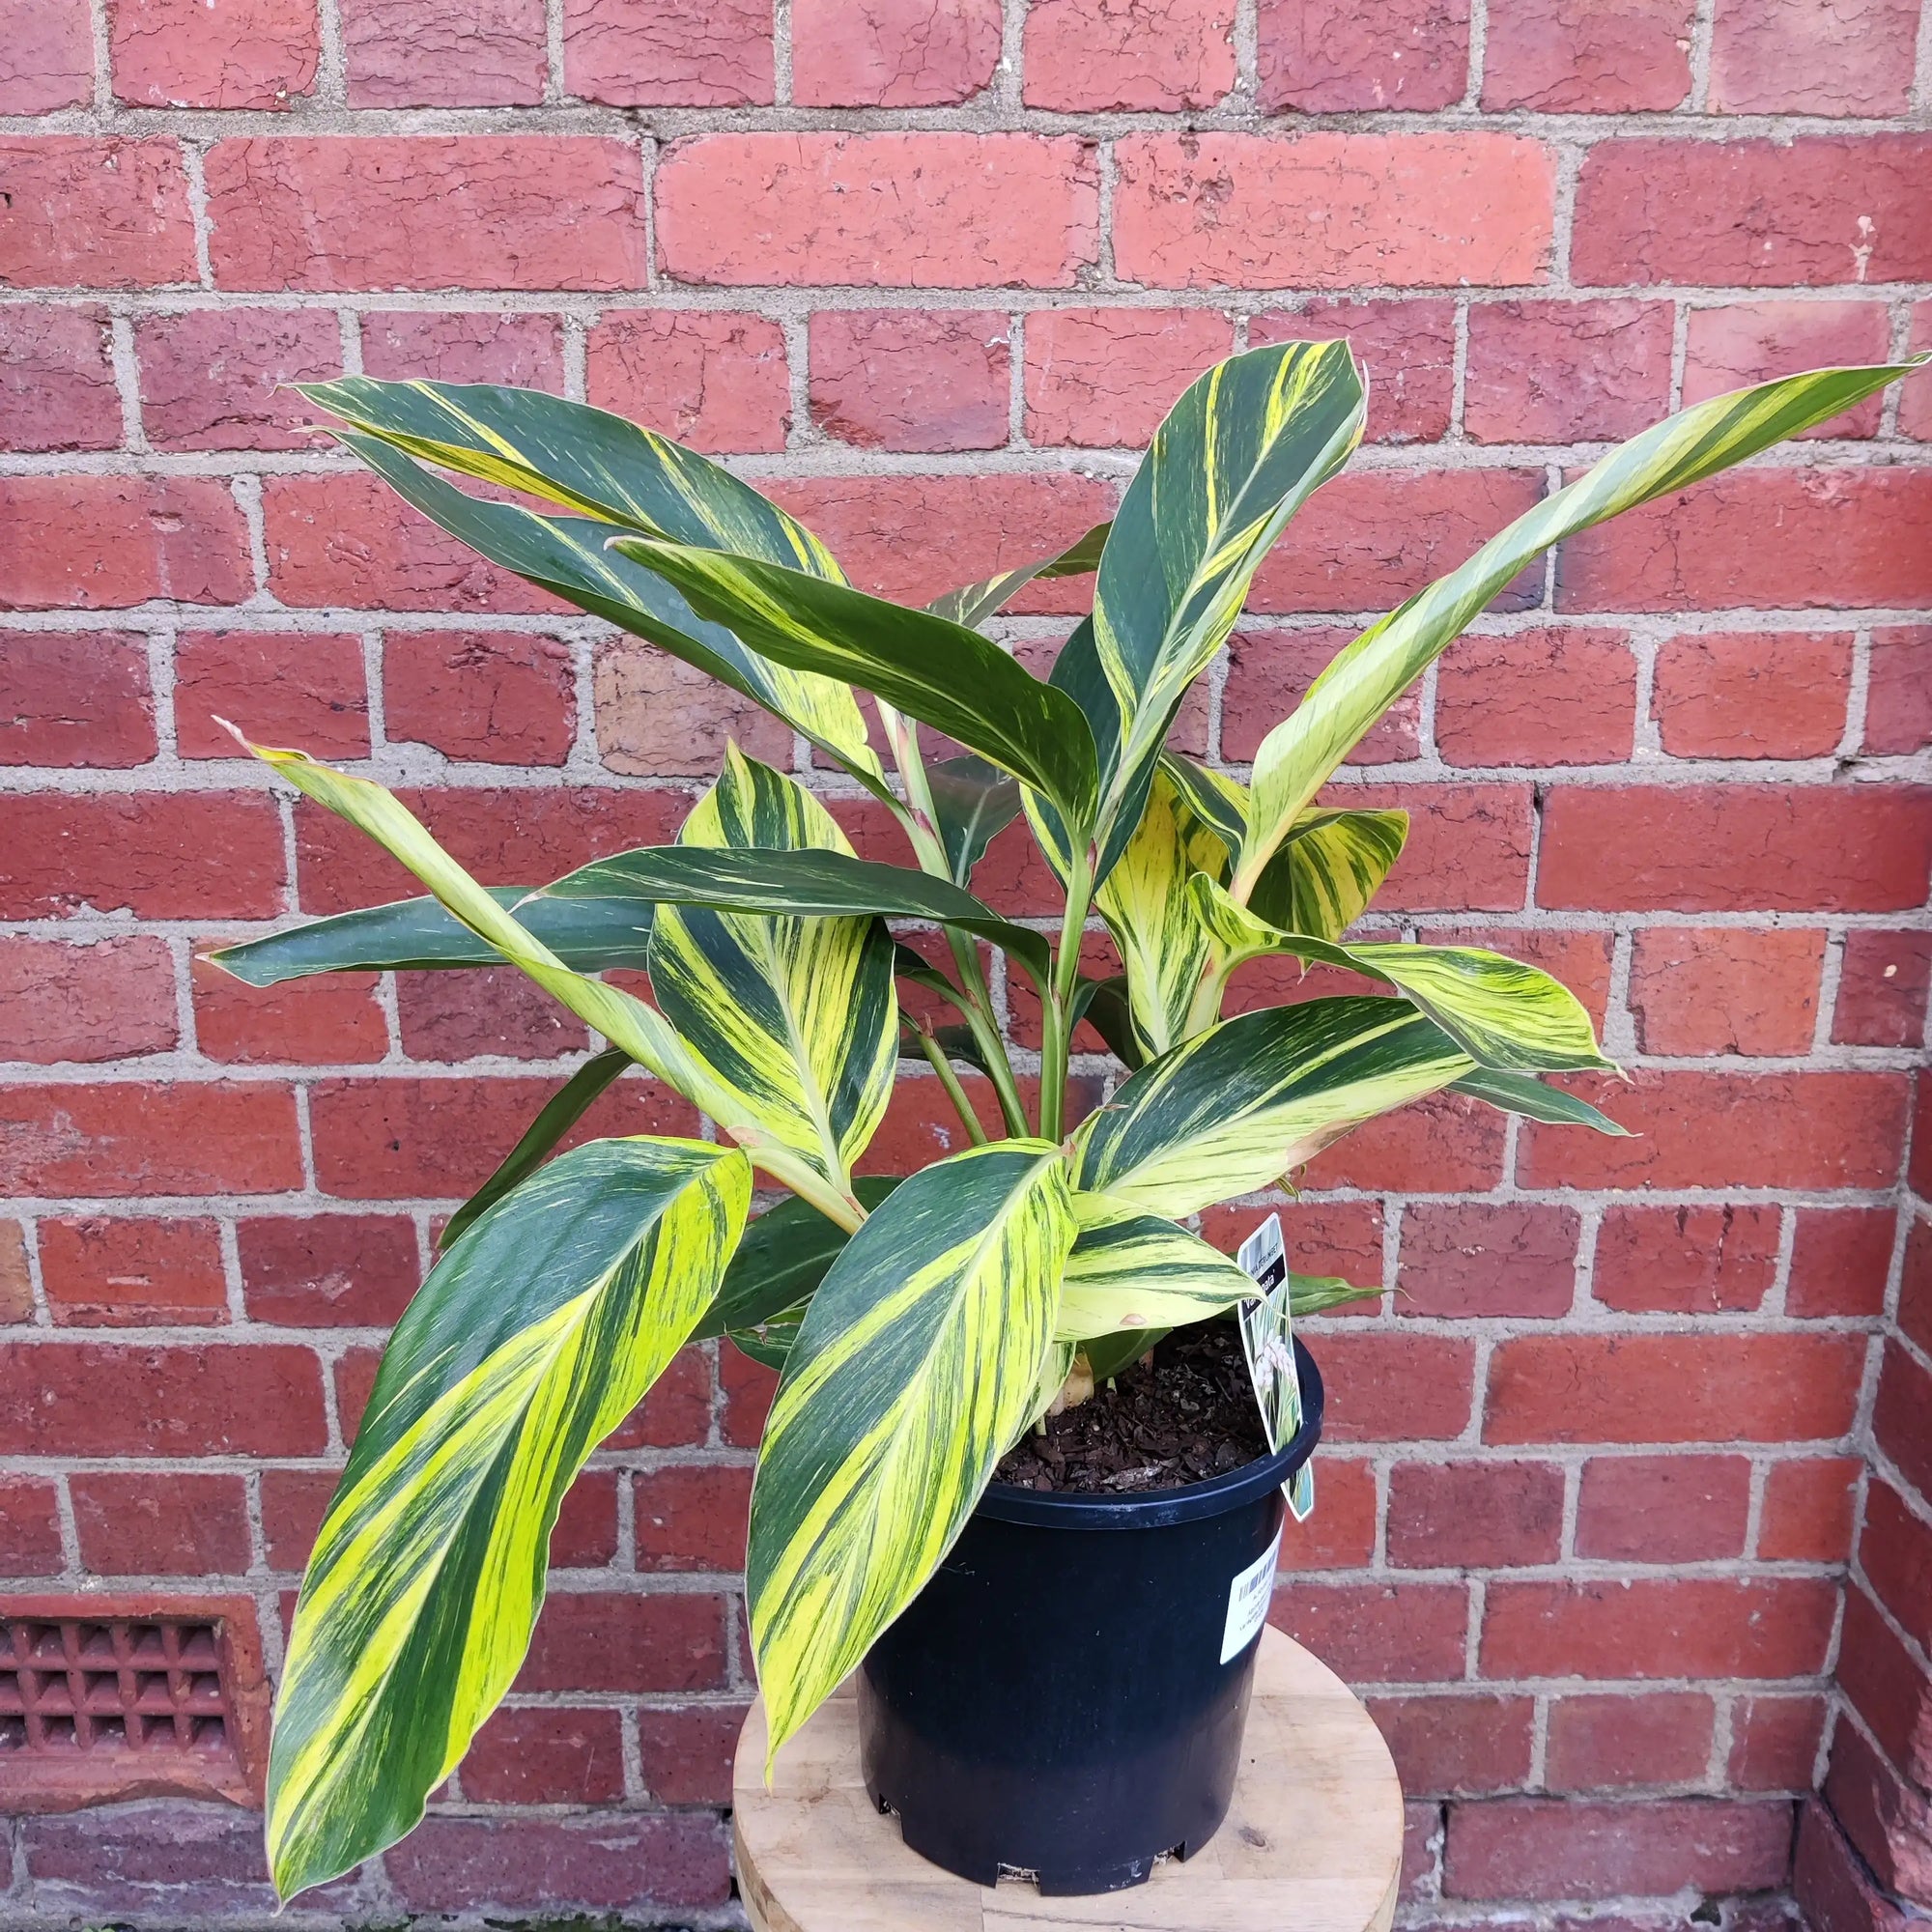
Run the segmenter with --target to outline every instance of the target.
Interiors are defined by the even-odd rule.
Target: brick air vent
[[[224,1797],[242,1803],[258,1802],[268,1697],[252,1604],[240,1600],[162,1603],[75,1597],[0,1602],[0,1810],[58,1810],[101,1801],[162,1793]]]

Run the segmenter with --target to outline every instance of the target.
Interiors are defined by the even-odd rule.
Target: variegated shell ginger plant
[[[1364,384],[1346,343],[1289,343],[1234,355],[1192,384],[1161,426],[1112,521],[1065,553],[910,609],[857,590],[817,537],[731,472],[658,435],[589,408],[518,389],[346,379],[306,388],[342,442],[417,509],[495,563],[653,643],[765,707],[897,820],[909,864],[861,861],[818,797],[735,749],[671,845],[614,854],[547,885],[481,887],[382,785],[277,749],[257,755],[403,862],[429,895],[303,925],[216,955],[255,985],[338,969],[517,966],[606,1039],[442,1236],[440,1259],[397,1326],[305,1575],[274,1722],[267,1833],[282,1895],[327,1881],[406,1833],[518,1671],[538,1612],[558,1502],[586,1459],[693,1338],[724,1336],[783,1371],[758,1460],[747,1559],[750,1621],[774,1749],[798,1728],[939,1564],[1006,1450],[1077,1374],[1124,1367],[1163,1330],[1228,1310],[1249,1280],[1184,1225],[1208,1205],[1269,1186],[1361,1122],[1447,1087],[1532,1119],[1618,1130],[1540,1074],[1606,1065],[1579,1003],[1545,972],[1477,949],[1346,938],[1404,846],[1406,814],[1317,801],[1352,746],[1521,568],[1566,535],[1694,482],[1839,413],[1911,366],[1820,370],[1697,405],[1614,450],[1342,650],[1236,781],[1165,749],[1179,707],[1227,639],[1264,554],[1362,436]],[[903,1060],[925,1063],[960,1108],[965,1150],[899,1180],[854,1179]],[[619,1138],[554,1152],[593,1098],[635,1063],[696,1105],[716,1139]],[[1041,682],[980,628],[1032,578],[1093,576],[1094,602]],[[1065,892],[1057,931],[1004,919],[970,890],[989,838],[1022,811]],[[1264,953],[1347,967],[1386,990],[1220,1016],[1230,972]],[[1044,1031],[1034,1080],[1001,1033],[981,947],[1038,994]],[[1067,1120],[1069,1042],[1088,1018],[1126,1074],[1096,1115]],[[1079,941],[1096,916],[1118,945],[1123,974],[1084,978]],[[1003,1136],[990,1141],[960,1087],[961,1064],[989,1079]],[[899,980],[958,1018],[936,1029],[900,1009]],[[596,977],[607,968],[647,969],[654,1005]],[[928,765],[922,725],[968,750]],[[895,922],[939,936],[926,956],[893,937]],[[747,1224],[761,1179],[791,1196]],[[1359,1291],[1307,1282],[1305,1308]]]

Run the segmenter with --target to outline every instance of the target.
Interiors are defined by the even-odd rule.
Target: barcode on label
[[[1266,1551],[1232,1580],[1220,1658],[1224,1665],[1242,1652],[1264,1624],[1271,1599],[1282,1532],[1280,1527]]]

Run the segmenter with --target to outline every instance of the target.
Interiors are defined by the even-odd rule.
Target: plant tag
[[[1263,1626],[1271,1599],[1282,1534],[1279,1526],[1273,1541],[1261,1557],[1236,1577],[1231,1584],[1220,1660],[1224,1665],[1241,1653]]]
[[[1240,1244],[1236,1264],[1256,1281],[1260,1298],[1242,1303],[1236,1315],[1252,1381],[1270,1449],[1278,1452],[1301,1428],[1302,1405],[1293,1353],[1290,1280],[1279,1214],[1271,1214]],[[1282,1488],[1296,1521],[1305,1521],[1315,1506],[1312,1458]]]

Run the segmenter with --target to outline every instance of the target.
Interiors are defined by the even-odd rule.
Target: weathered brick
[[[331,973],[267,988],[252,987],[197,954],[191,968],[197,1047],[204,1057],[226,1064],[310,1065],[367,1064],[386,1056],[388,1036],[374,973]]]
[[[964,101],[989,84],[997,67],[1002,43],[999,0],[797,0],[792,10],[792,99],[806,106],[933,106]]]
[[[1026,434],[1033,443],[1145,448],[1165,412],[1190,381],[1233,349],[1233,327],[1226,315],[1201,309],[1072,308],[1035,312],[1026,317]]]
[[[0,308],[0,447],[24,452],[113,449],[122,440],[121,409],[110,355],[108,322],[104,311],[92,306],[34,305]]]
[[[1460,1582],[1396,1581],[1335,1583],[1299,1579],[1277,1587],[1268,1619],[1354,1684],[1428,1682],[1461,1674],[1469,1612],[1467,1585]]]
[[[1574,1295],[1578,1217],[1574,1209],[1549,1206],[1474,1203],[1440,1204],[1419,1203],[1406,1208],[1403,1216],[1398,1306],[1404,1316],[1504,1316],[1555,1318],[1569,1311]]]
[[[1755,1694],[1737,1700],[1732,1709],[1732,1748],[1724,1771],[1731,1786],[1738,1791],[1806,1792],[1812,1787],[1812,1770],[1825,1719],[1826,1700],[1815,1694],[1787,1695]]]
[[[47,1218],[38,1225],[43,1289],[56,1322],[65,1325],[110,1326],[202,1325],[226,1321],[227,1309],[218,1227],[213,1220],[181,1218],[93,1217],[82,1219]],[[121,1566],[131,1573],[141,1566]]]
[[[588,401],[708,452],[752,452],[782,450],[790,422],[790,397],[783,337],[776,322],[735,312],[608,311],[587,334],[586,380]]]
[[[1895,1770],[1852,1724],[1835,1728],[1822,1795],[1845,1833],[1886,1891],[1917,1902],[1932,1895],[1932,1805],[1923,1793],[1908,1788]]]
[[[640,1767],[648,1793],[661,1804],[724,1804],[730,1800],[732,1760],[747,1708],[741,1705],[697,1704],[642,1709],[639,1714]]]
[[[1876,302],[1775,300],[1690,310],[1682,397],[1687,406],[1757,383],[1820,367],[1878,364],[1888,359],[1889,327],[1885,305]],[[1810,438],[1861,438],[1876,433],[1884,399],[1880,394],[1804,434]]]
[[[398,1023],[405,1054],[416,1061],[453,1062],[485,1055],[536,1061],[582,1050],[588,1045],[587,1030],[571,1013],[517,970],[506,966],[470,973],[411,975],[398,982]]]
[[[1753,1310],[1761,1306],[1775,1276],[1780,1235],[1780,1211],[1773,1206],[1726,1205],[1666,1208],[1610,1207],[1599,1229],[1592,1286],[1594,1300],[1625,1312],[1709,1314]]]
[[[1027,106],[1070,113],[1120,110],[1169,111],[1213,106],[1236,82],[1232,0],[1035,0],[1027,11],[1024,33],[1024,97]]]
[[[321,48],[317,10],[299,0],[227,0],[217,9],[196,0],[119,0],[110,11],[110,64],[116,99],[137,106],[284,110],[314,88]]]
[[[0,241],[0,283],[16,287],[138,289],[191,282],[196,278],[193,232],[182,156],[170,138],[139,139],[11,135],[0,138],[0,190],[11,215]]]
[[[237,1223],[237,1243],[244,1304],[251,1320],[290,1326],[388,1326],[398,1318],[420,1280],[414,1227],[406,1217],[360,1214],[249,1218]]]
[[[569,646],[554,639],[519,633],[440,631],[386,634],[384,643],[384,733],[392,740],[426,743],[453,759],[528,766],[561,765],[574,736],[574,664]]]
[[[1932,273],[1932,213],[1917,190],[1932,152],[1932,138],[1915,133],[1868,136],[1829,135],[1712,142],[1641,137],[1607,140],[1589,149],[1579,178],[1572,271],[1578,283],[1622,285],[1683,281],[1721,286],[1769,287],[1915,280]]]
[[[1318,675],[1357,635],[1353,627],[1324,627],[1278,631],[1243,628],[1231,639],[1222,696],[1221,751],[1226,760],[1251,761],[1266,734],[1296,707]],[[1351,751],[1347,763],[1354,767],[1413,759],[1419,753],[1420,698],[1414,690],[1397,699]]]
[[[212,261],[216,285],[224,289],[333,291],[484,287],[597,290],[638,288],[645,277],[639,156],[635,148],[617,140],[576,136],[266,137],[218,141],[206,156]]]
[[[1349,339],[1370,384],[1367,439],[1375,442],[1435,441],[1448,434],[1454,388],[1455,319],[1452,303],[1436,299],[1367,299],[1340,297],[1309,300],[1297,310],[1266,312],[1250,317],[1250,347],[1289,340]]]
[[[719,684],[707,674],[640,640],[619,638],[601,645],[595,662],[594,690],[597,742],[602,762],[613,772],[636,776],[710,779],[721,768],[727,741],[735,740],[748,754],[781,767],[789,763],[793,736],[789,728],[753,701]]]
[[[563,1690],[641,1692],[689,1691],[723,1688],[724,1662],[724,1599],[718,1595],[694,1593],[639,1595],[600,1592],[554,1593],[547,1603],[516,1688],[528,1692]]]
[[[813,316],[810,327],[810,412],[818,430],[857,446],[920,452],[996,448],[1007,441],[1009,400],[1009,325],[1003,313],[986,310],[894,311],[832,310]]]
[[[1652,712],[1663,749],[1677,756],[1734,758],[1820,756],[1835,751],[1844,732],[1852,665],[1852,638],[1845,633],[1747,632],[1698,634],[1666,639],[1658,649],[1653,679]]]
[[[240,1475],[170,1471],[163,1475],[147,1472],[94,1471],[70,1478],[82,1566],[99,1576],[181,1576],[240,1575],[249,1568],[251,1540],[245,1488]]]
[[[1887,1751],[1914,1780],[1924,1783],[1932,1767],[1932,1678],[1892,1629],[1866,1589],[1855,1581],[1847,1587],[1837,1677],[1839,1686]],[[1812,1761],[1806,1758],[1804,1782],[1808,1783]]]
[[[352,107],[492,106],[533,104],[543,99],[546,71],[545,17],[542,0],[342,0],[341,24],[348,102]]]
[[[30,1321],[35,1314],[35,1294],[31,1274],[26,1229],[19,1220],[0,1219],[0,1324],[14,1325]]]
[[[1321,7],[1309,0],[1261,0],[1257,20],[1259,98],[1265,110],[1312,113],[1440,109],[1461,101],[1468,83],[1469,17],[1467,0],[1403,0],[1371,15]]]
[[[0,1478],[0,1573],[12,1577],[41,1577],[57,1575],[63,1567],[64,1557],[57,1494],[53,1484],[24,1477]]]
[[[621,1714],[609,1708],[511,1708],[497,1710],[481,1728],[460,1767],[464,1796],[474,1803],[529,1804],[563,1804],[585,1805],[611,1803],[624,1795]]]
[[[1923,1649],[1932,1635],[1932,1528],[1890,1482],[1875,1475],[1868,1485],[1863,1521],[1859,1535],[1858,1559],[1876,1599],[1889,1609],[1907,1634]]]
[[[1923,932],[1857,928],[1846,933],[1832,1029],[1832,1039],[1840,1043],[1906,1047],[1918,1045],[1924,1033],[1928,986],[1932,980],[1932,937]]]
[[[1322,1333],[1316,1347],[1327,1392],[1326,1439],[1334,1442],[1440,1440],[1460,1435],[1468,1423],[1473,1398],[1473,1348],[1466,1340],[1417,1334],[1336,1329]]]
[[[93,51],[89,10],[84,0],[5,0],[0,6],[0,113],[32,115],[88,102],[93,96]]]
[[[1590,1458],[1582,1471],[1576,1528],[1576,1552],[1580,1556],[1629,1563],[1673,1564],[1736,1557],[1744,1554],[1751,1475],[1749,1463],[1743,1456],[1632,1456]]]
[[[1531,1698],[1492,1693],[1434,1693],[1405,1696],[1374,1696],[1365,1702],[1394,1759],[1405,1792],[1463,1798],[1511,1789],[1527,1781],[1535,1708]]]
[[[1710,1759],[1715,1719],[1714,1700],[1702,1692],[1673,1691],[1628,1695],[1572,1694],[1553,1700],[1549,1709],[1545,1781],[1550,1790],[1585,1792],[1637,1785],[1701,1783]]]
[[[1891,1208],[1806,1207],[1799,1208],[1791,1264],[1786,1289],[1786,1313],[1797,1317],[1875,1316],[1882,1313],[1892,1250],[1895,1214]]]
[[[563,386],[561,332],[557,318],[534,313],[370,311],[361,316],[361,351],[364,373],[387,380],[433,379],[446,382],[501,384],[560,392]]]
[[[1398,1568],[1479,1567],[1489,1569],[1555,1562],[1560,1549],[1565,1485],[1561,1469],[1550,1463],[1511,1461],[1468,1461],[1441,1463],[1399,1463],[1390,1471],[1387,1541],[1389,1563]]]
[[[1372,1122],[1332,1145],[1309,1166],[1310,1185],[1422,1193],[1481,1191],[1493,1186],[1500,1178],[1504,1139],[1498,1116],[1461,1095],[1438,1095]]]
[[[1720,0],[1714,16],[1708,106],[1719,112],[1880,116],[1902,112],[1908,99],[1913,48],[1920,13],[1916,0],[1864,0],[1854,8],[1821,5],[1815,0]]]
[[[171,1050],[178,1038],[173,966],[164,941],[152,936],[124,935],[79,944],[27,937],[0,938],[0,1060],[45,1064],[105,1061]]]
[[[1475,441],[1507,443],[1613,440],[1631,437],[1667,413],[1671,381],[1672,311],[1669,303],[1622,299],[1592,301],[1511,301],[1471,305],[1463,420],[1466,434]]]
[[[368,698],[360,639],[353,634],[273,633],[198,631],[182,633],[177,640],[175,697],[177,743],[186,758],[235,758],[245,754],[217,720],[226,718],[258,743],[298,748],[317,757],[360,758],[369,753]]]
[[[1843,1563],[1851,1552],[1858,1485],[1863,1464],[1856,1456],[1781,1461],[1767,1473],[1757,1553],[1768,1560]]]
[[[227,1918],[272,1913],[276,1901],[267,1872],[259,1817],[228,1804],[150,1801],[34,1819],[21,1833],[21,1849],[41,1896],[59,1899],[83,1922],[187,1912],[195,1924],[213,1924]]]
[[[319,310],[203,309],[142,318],[135,327],[143,422],[151,441],[163,449],[313,449],[319,439],[302,425],[318,420],[318,412],[285,385],[327,379],[341,373],[340,336],[334,315]]]
[[[1932,1442],[1926,1441],[1922,1420],[1932,1400],[1932,1375],[1896,1341],[1889,1341],[1883,1353],[1879,1384],[1873,1411],[1873,1435],[1878,1446],[1922,1494],[1932,1494]],[[1932,1618],[1918,1634],[1921,1644],[1932,1650]]]
[[[1463,638],[1442,657],[1437,670],[1435,736],[1444,762],[1463,766],[1605,764],[1628,760],[1634,742],[1637,664],[1622,634],[1579,627],[1553,627],[1501,636]]]
[[[223,482],[206,477],[156,478],[96,474],[74,476],[34,475],[0,478],[0,521],[10,563],[9,581],[0,590],[0,608],[24,610],[122,608],[162,598],[188,604],[227,604],[242,600],[253,589],[242,513]]]
[[[733,106],[770,103],[774,88],[773,15],[767,0],[668,0],[668,4],[645,4],[645,0],[565,0],[563,30],[565,90],[589,100],[626,106]]]
[[[1826,936],[1820,928],[1658,927],[1640,929],[1634,939],[1629,999],[1641,1050],[1653,1054],[1804,1055],[1809,1048],[1815,1028]]]
[[[0,765],[121,768],[143,764],[155,755],[156,744],[146,639],[131,634],[9,631],[0,635]]]
[[[639,1474],[634,1483],[637,1563],[639,1570],[736,1572],[744,1563],[752,1470],[744,1465],[670,1465]]]
[[[1368,1566],[1376,1545],[1378,1503],[1374,1470],[1368,1463],[1324,1455],[1321,1472],[1321,1508],[1302,1524],[1286,1519],[1279,1570],[1286,1576],[1327,1569],[1360,1569]]]
[[[1280,138],[1240,133],[1132,134],[1117,144],[1115,263],[1122,274],[1158,287],[1341,288],[1363,283],[1452,287],[1469,281],[1499,285],[1539,282],[1547,277],[1553,207],[1554,162],[1539,142],[1503,133],[1379,134],[1319,131]]]
[[[1548,112],[1608,114],[1665,110],[1681,105],[1689,96],[1691,9],[1687,0],[1638,0],[1611,9],[1591,5],[1588,0],[1499,0],[1489,16],[1482,93],[1484,109],[1532,108]]]

